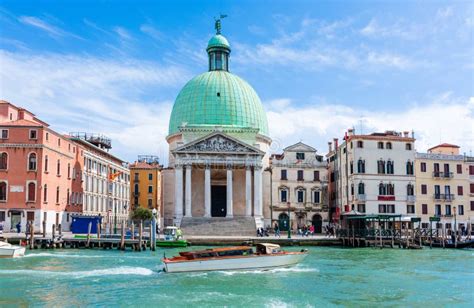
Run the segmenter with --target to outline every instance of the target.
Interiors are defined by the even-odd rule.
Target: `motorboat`
[[[307,256],[308,252],[305,248],[298,252],[288,252],[281,250],[279,245],[267,243],[256,244],[255,253],[251,246],[242,246],[214,248],[204,250],[180,252],[178,256],[170,258],[163,257],[163,271],[170,273],[185,272],[206,271],[267,269],[292,266],[302,261]]]
[[[25,247],[18,246],[12,245],[6,242],[0,241],[0,258],[11,258],[20,257],[24,256],[25,252]]]
[[[169,226],[164,229],[163,234],[163,239],[157,240],[156,242],[156,246],[161,247],[186,247],[189,243],[179,235],[180,231],[178,231],[178,228],[174,226]]]

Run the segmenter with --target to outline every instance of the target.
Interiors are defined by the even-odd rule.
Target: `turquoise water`
[[[159,258],[163,256],[163,249],[156,252],[122,252],[114,250],[37,250],[20,259],[0,259],[0,306],[10,305],[59,306],[83,306],[87,305],[102,306],[152,306],[169,307],[199,305],[204,306],[257,306],[280,307],[337,306],[416,306],[420,305],[439,306],[474,306],[474,250],[462,250],[425,249],[421,250],[371,249],[309,248],[310,254],[302,264],[292,268],[260,271],[166,274],[159,271]],[[167,249],[166,256],[177,254],[179,249]]]

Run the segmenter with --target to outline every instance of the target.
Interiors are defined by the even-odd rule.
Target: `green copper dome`
[[[239,77],[224,70],[212,70],[195,77],[186,84],[179,94],[175,102],[171,115],[169,126],[169,135],[179,132],[179,127],[184,125],[189,126],[217,126],[239,128],[254,128],[259,129],[260,134],[268,136],[268,128],[266,115],[258,95],[248,83]]]
[[[222,35],[220,34],[216,34],[210,39],[208,43],[207,50],[211,49],[209,48],[221,47],[230,49],[230,45],[226,38]]]

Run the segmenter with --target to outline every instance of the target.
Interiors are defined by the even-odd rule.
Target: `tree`
[[[132,214],[132,219],[135,220],[151,220],[153,216],[151,210],[145,208],[139,207],[135,209]]]

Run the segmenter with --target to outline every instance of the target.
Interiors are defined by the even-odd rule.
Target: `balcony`
[[[135,192],[132,194],[136,197],[137,197],[141,194],[139,192]]]
[[[407,195],[407,200],[406,198],[407,203],[415,203],[416,199],[416,196],[412,195]]]
[[[356,200],[359,201],[363,201],[364,203],[367,199],[366,194],[357,194],[356,196]]]
[[[446,172],[437,171],[433,172],[433,178],[438,178],[449,179],[453,177],[453,172]]]
[[[436,200],[449,201],[453,201],[455,198],[454,194],[434,194],[433,197]]]

